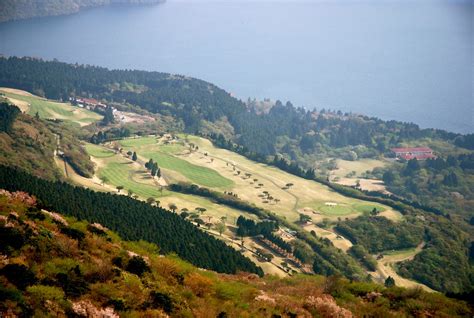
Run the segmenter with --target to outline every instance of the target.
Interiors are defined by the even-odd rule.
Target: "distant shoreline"
[[[36,0],[29,0],[19,3],[15,0],[6,0],[0,2],[0,23],[4,23],[8,22],[53,16],[71,15],[79,12],[84,9],[117,4],[132,5],[151,5],[163,3],[167,0],[92,0],[89,4],[85,5],[80,1],[74,0],[61,1],[59,0],[46,0],[42,1]]]

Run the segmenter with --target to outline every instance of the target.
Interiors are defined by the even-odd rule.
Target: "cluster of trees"
[[[106,130],[102,130],[98,132],[93,134],[89,139],[90,143],[98,144],[107,141],[120,139],[130,137],[131,133],[129,128],[125,127],[116,128],[118,127],[113,127]]]
[[[237,235],[242,237],[247,236],[253,236],[262,235],[266,239],[273,243],[282,249],[290,253],[292,252],[292,246],[279,237],[272,233],[279,228],[276,222],[272,221],[268,221],[256,222],[252,220],[246,218],[240,215],[237,220],[237,224],[238,228],[237,231]]]
[[[428,204],[436,209],[445,211],[451,215],[460,215],[468,219],[474,214],[474,208],[471,203],[474,198],[474,154],[461,154],[456,156],[451,155],[446,158],[439,157],[435,159],[429,159],[425,161],[418,161],[414,159],[407,162],[401,162],[385,170],[381,176],[390,191],[393,193],[424,204]]]
[[[354,244],[362,245],[371,253],[375,253],[390,250],[397,250],[415,247],[420,244],[423,240],[424,231],[423,227],[406,222],[394,222],[384,217],[378,216],[363,216],[356,218],[338,222],[335,229]]]
[[[474,134],[471,134],[473,133],[462,136],[458,136],[454,141],[455,145],[459,146],[460,147],[472,150],[474,150]]]
[[[226,193],[222,193],[205,188],[197,185],[184,182],[180,182],[175,184],[170,184],[168,187],[171,191],[202,196],[208,198],[217,203],[226,205],[236,209],[254,214],[260,218],[264,219],[268,217],[268,212],[263,209],[256,206],[255,205],[240,199],[234,195]]]
[[[275,222],[271,221],[256,222],[250,219],[248,219],[240,215],[236,223],[238,227],[237,231],[237,235],[242,237],[247,236],[251,236],[262,235],[265,233],[270,233],[278,229],[278,225]]]
[[[377,262],[374,258],[364,247],[364,246],[357,244],[356,244],[349,248],[348,253],[351,253],[350,254],[361,262],[367,270],[372,271],[376,271],[377,269]]]
[[[43,206],[75,217],[79,219],[85,219],[91,222],[97,222],[119,233],[126,240],[138,240],[142,239],[159,245],[163,253],[174,252],[184,259],[189,261],[197,266],[227,273],[234,273],[238,271],[243,271],[262,274],[262,270],[248,259],[222,242],[204,233],[191,224],[175,214],[158,207],[153,207],[146,203],[125,196],[96,192],[79,187],[75,187],[63,182],[54,182],[41,179],[24,172],[0,165],[0,188],[15,191],[19,190],[28,192],[36,196]]]
[[[158,163],[153,161],[153,159],[149,159],[149,161],[145,163],[145,168],[150,171],[150,175],[153,177],[157,176],[159,179],[161,176],[161,170],[158,165]]]
[[[19,108],[6,102],[0,100],[0,132],[4,132],[8,134],[12,131],[13,124],[17,117],[20,112]]]

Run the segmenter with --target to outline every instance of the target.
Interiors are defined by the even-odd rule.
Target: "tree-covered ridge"
[[[402,142],[424,137],[436,138],[464,144],[467,137],[434,129],[421,129],[415,124],[381,120],[365,116],[326,111],[310,111],[295,107],[289,102],[285,104],[277,101],[270,111],[262,113],[238,100],[220,88],[204,81],[177,75],[162,73],[131,70],[110,70],[99,67],[67,64],[53,61],[44,61],[35,59],[10,57],[0,59],[0,85],[20,88],[53,99],[67,99],[72,96],[88,96],[103,100],[128,103],[145,109],[154,113],[173,116],[184,123],[185,130],[194,133],[203,131],[232,136],[233,140],[251,151],[266,155],[281,153],[293,160],[309,165],[308,161],[303,159],[308,155],[343,155],[353,150],[358,157],[369,157],[386,152],[389,148]],[[208,125],[208,123],[230,123],[230,128],[223,125]]]
[[[0,189],[0,248],[4,256],[0,265],[0,316],[40,317],[45,316],[68,317],[96,316],[119,317],[302,317],[351,317],[356,316],[385,317],[418,316],[463,317],[472,315],[472,311],[464,302],[450,299],[444,295],[366,283],[351,282],[337,277],[306,276],[302,275],[286,279],[277,279],[273,277],[258,278],[249,274],[221,275],[214,272],[200,270],[174,256],[158,256],[159,246],[144,241],[134,242],[123,241],[114,233],[98,224],[92,224],[39,209],[34,198],[23,192],[10,193]]]
[[[374,216],[364,216],[351,220],[347,220],[338,224],[335,229],[345,237],[352,241],[353,244],[359,244],[365,247],[369,252],[373,254],[384,251],[391,250],[398,250],[416,247],[416,246],[423,242],[424,228],[421,226],[406,222],[394,222],[384,217]]]
[[[146,240],[150,242],[159,243],[161,250],[165,253],[175,253],[199,267],[206,268],[225,273],[233,273],[240,271],[263,274],[262,270],[248,259],[224,243],[210,236],[175,214],[158,207],[154,207],[144,202],[138,201],[126,196],[95,192],[81,187],[75,187],[67,183],[47,181],[8,167],[0,166],[0,187],[14,191],[25,191],[36,196],[43,206],[89,222],[97,222],[119,233],[126,240]]]

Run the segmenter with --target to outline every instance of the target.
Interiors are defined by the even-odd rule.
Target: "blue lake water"
[[[436,127],[458,132],[474,132],[473,61],[473,1],[425,0],[403,0],[399,1],[377,0],[288,1],[242,0],[168,0],[168,2],[153,6],[111,6],[85,10],[75,15],[45,18],[0,24],[0,53],[8,55],[31,56],[117,68],[132,68],[184,74],[213,82],[243,99],[249,97],[291,100],[296,106],[337,109],[368,114],[383,118],[414,122],[423,127]]]

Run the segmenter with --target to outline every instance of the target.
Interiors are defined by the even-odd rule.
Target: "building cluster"
[[[78,97],[76,98],[70,98],[70,100],[73,105],[91,110],[100,109],[105,111],[107,107],[107,105],[102,103],[95,99],[91,98],[86,98]]]
[[[411,160],[412,159],[423,160],[432,159],[436,158],[436,156],[431,148],[427,147],[405,147],[403,148],[392,148],[391,150],[394,152],[397,159]]]

